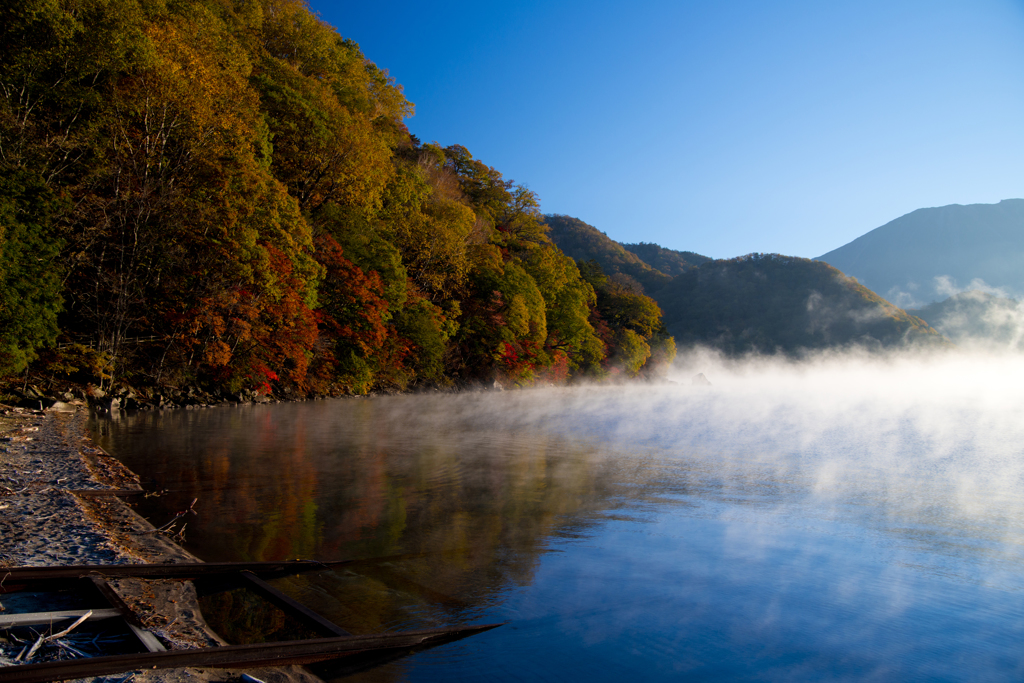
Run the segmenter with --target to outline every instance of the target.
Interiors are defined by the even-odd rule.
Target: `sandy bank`
[[[30,566],[199,561],[138,516],[124,501],[113,497],[89,498],[74,495],[73,490],[141,488],[137,477],[113,458],[92,445],[85,428],[87,417],[85,409],[69,407],[70,412],[38,411],[0,406],[0,578],[4,566]],[[125,579],[109,582],[168,649],[186,649],[218,645],[221,641],[203,621],[193,584],[180,581]],[[299,667],[248,670],[176,669],[136,672],[134,678],[114,677],[91,679],[97,681],[238,681],[243,672],[268,683],[291,681],[310,683],[321,680]],[[24,646],[0,639],[0,664],[8,665]]]

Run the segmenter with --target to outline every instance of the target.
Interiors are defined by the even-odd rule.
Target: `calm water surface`
[[[187,548],[207,561],[405,557],[279,581],[274,584],[354,633],[507,620],[502,628],[384,665],[349,680],[469,681],[474,680],[1017,680],[1024,677],[1024,507],[1021,502],[1022,403],[983,404],[982,393],[882,390],[833,377],[829,384],[750,377],[710,387],[610,388],[376,398],[142,414],[95,422],[98,442],[166,495],[140,504],[140,511],[159,526],[198,498],[186,531]],[[212,619],[236,641],[274,638],[281,619],[229,593],[206,602]]]

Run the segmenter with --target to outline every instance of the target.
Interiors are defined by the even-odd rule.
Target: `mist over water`
[[[1024,456],[1024,358],[1017,354],[962,356],[944,354],[932,356],[827,357],[808,363],[768,359],[733,363],[710,356],[688,359],[670,376],[677,385],[643,385],[531,391],[473,402],[480,419],[528,428],[549,429],[603,442],[650,448],[667,460],[711,459],[722,474],[740,474],[751,467],[796,479],[819,497],[871,493],[893,503],[940,506],[968,517],[1016,512],[1020,501]],[[699,371],[711,380],[713,386],[693,386],[690,378]]]
[[[1024,360],[1014,355],[827,355],[800,363],[769,359],[731,361],[705,353],[679,360],[667,384],[580,387],[349,400],[141,416],[101,425],[102,443],[144,477],[173,492],[150,516],[168,515],[196,495],[201,499],[189,546],[204,559],[370,556],[420,551],[438,556],[389,564],[390,569],[287,583],[296,597],[333,595],[327,616],[357,631],[507,619],[508,626],[362,674],[366,680],[592,680],[701,678],[718,680],[1013,680],[1023,674],[1020,644],[1024,631],[1024,471]],[[701,372],[711,386],[690,383]]]

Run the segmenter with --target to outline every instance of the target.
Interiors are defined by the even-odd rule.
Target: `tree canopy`
[[[71,357],[91,348],[92,382],[126,381],[138,385],[199,385],[226,392],[279,389],[302,394],[334,394],[475,382],[525,384],[606,375],[628,346],[630,375],[641,371],[661,320],[656,305],[620,284],[598,291],[550,237],[537,194],[479,160],[461,145],[422,144],[404,126],[414,107],[391,77],[298,0],[155,2],[147,0],[20,0],[0,10],[0,376],[33,371],[56,379],[83,365]]]

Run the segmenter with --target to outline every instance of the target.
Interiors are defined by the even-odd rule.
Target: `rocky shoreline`
[[[280,398],[270,393],[245,389],[237,393],[221,392],[208,392],[195,387],[188,387],[183,389],[167,387],[148,390],[122,385],[107,390],[91,385],[72,385],[63,390],[55,391],[44,391],[33,385],[27,385],[21,388],[11,387],[6,389],[13,398],[12,406],[36,410],[64,410],[86,406],[101,413],[119,410],[131,410],[148,411],[182,408],[189,409],[205,408],[221,405],[253,403],[273,403],[285,400],[304,400],[300,397],[290,396]]]
[[[88,399],[70,396],[68,401],[55,399],[43,410],[0,404],[0,578],[4,567],[199,561],[134,512],[121,498],[77,496],[74,490],[141,489],[137,476],[92,443],[86,429]],[[194,587],[189,581],[122,579],[109,582],[145,624],[169,650],[214,646],[224,643],[203,621]],[[133,676],[101,677],[92,681],[237,681],[244,673],[261,681],[313,683],[320,680],[299,666],[244,671],[221,669],[175,669],[135,672]],[[11,665],[24,646],[0,634],[0,667]],[[3,610],[3,597],[0,593],[0,614]]]

